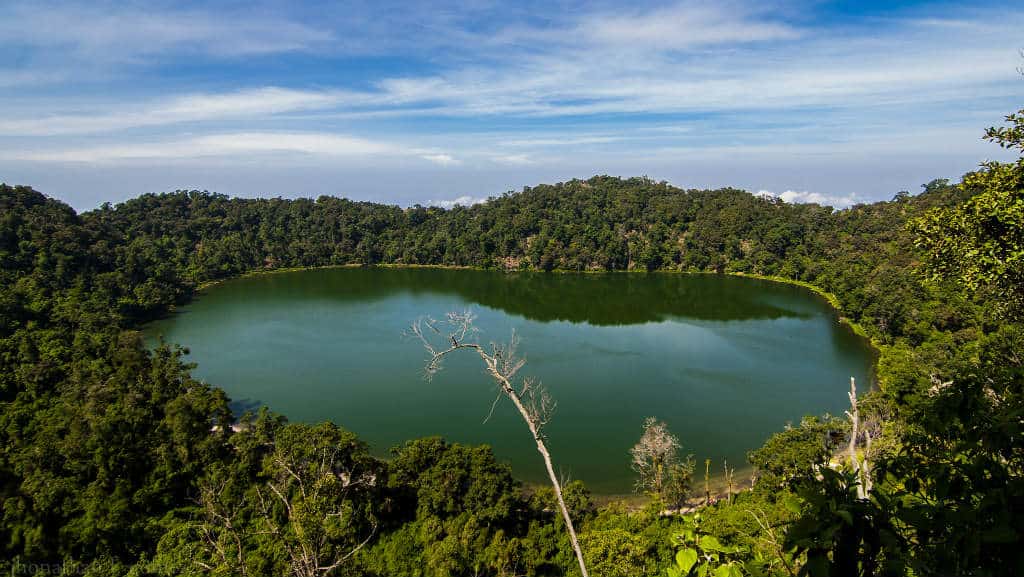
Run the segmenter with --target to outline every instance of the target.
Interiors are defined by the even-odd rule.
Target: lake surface
[[[702,468],[705,457],[714,459],[713,471],[720,471],[723,458],[742,471],[747,451],[760,446],[767,436],[806,414],[843,413],[851,375],[866,389],[872,370],[872,354],[867,344],[844,325],[824,300],[801,287],[720,275],[503,273],[459,270],[370,268],[311,270],[241,278],[213,286],[174,316],[146,326],[147,336],[190,347],[196,376],[224,389],[239,407],[265,405],[297,422],[333,421],[361,435],[379,455],[408,439],[439,434],[454,442],[491,445],[500,459],[510,462],[517,477],[530,482],[547,479],[528,432],[509,401],[501,401],[485,424],[496,390],[477,357],[468,351],[447,360],[444,370],[428,382],[423,377],[425,349],[405,332],[419,316],[443,317],[448,311],[474,311],[481,342],[506,341],[515,329],[527,362],[520,374],[540,379],[559,405],[547,430],[556,467],[600,493],[628,493],[634,480],[628,450],[639,439],[643,420],[651,415],[665,421]]]

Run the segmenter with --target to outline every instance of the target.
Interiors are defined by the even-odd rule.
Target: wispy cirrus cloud
[[[614,46],[620,49],[653,51],[682,50],[721,44],[737,44],[794,39],[802,34],[797,27],[770,18],[769,14],[750,4],[726,1],[718,3],[681,3],[653,10],[634,9],[631,13],[623,14],[621,10],[588,16],[576,28],[578,34],[589,44],[604,47]]]
[[[202,53],[225,57],[235,57],[322,49],[336,39],[331,31],[312,25],[240,7],[234,10],[213,10],[209,8],[180,8],[173,5],[144,5],[98,1],[89,3],[36,1],[28,2],[13,0],[0,9],[0,33],[4,43],[40,50],[61,50],[67,56],[115,62],[138,62],[141,58],[172,52]]]
[[[1024,23],[1024,14],[1014,14],[1000,22],[916,19],[890,22],[891,34],[835,36],[778,23],[740,1],[719,5],[682,3],[651,11],[585,14],[560,26],[532,29],[537,45],[502,43],[491,49],[504,60],[502,65],[485,67],[471,61],[441,66],[436,74],[384,75],[359,88],[286,88],[273,85],[219,93],[186,94],[139,107],[118,107],[118,111],[90,111],[85,114],[48,114],[0,123],[0,134],[71,134],[199,120],[213,120],[316,110],[360,117],[479,117],[498,116],[552,118],[618,114],[722,113],[759,109],[788,110],[818,106],[861,107],[889,104],[962,100],[975,94],[978,86],[1013,78],[1018,55],[1001,41]],[[938,32],[952,21],[962,30],[956,44]],[[727,50],[689,52],[685,49],[728,43]],[[744,44],[774,41],[748,50]],[[520,28],[517,37],[532,37]]]
[[[720,54],[668,57],[665,48],[644,47],[620,53],[614,46],[526,54],[500,69],[458,69],[438,76],[386,78],[376,85],[383,101],[413,105],[401,113],[466,116],[508,115],[527,117],[558,117],[609,114],[666,114],[764,109],[786,110],[818,106],[867,107],[881,104],[964,100],[975,95],[979,86],[1014,79],[1018,54],[993,38],[1008,37],[1024,17],[1000,26],[975,29],[954,45],[933,30],[903,29],[889,38],[811,38],[794,45],[777,46],[755,52],[736,50]]]
[[[416,157],[441,165],[451,165],[460,162],[452,155],[430,148],[422,148],[346,135],[329,133],[242,132],[206,135],[153,142],[145,141],[124,145],[99,145],[77,148],[31,150],[26,149],[0,154],[4,158],[37,162],[88,163],[115,163],[121,161],[152,160],[176,160],[210,158],[250,157],[256,155],[296,154],[325,157]]]
[[[863,188],[868,196],[905,178],[910,189],[928,165],[936,177],[975,164],[985,152],[976,137],[1016,105],[1022,92],[1016,38],[1024,24],[1024,10],[995,4],[974,8],[924,4],[910,9],[873,10],[840,18],[822,16],[825,5],[794,0],[765,4],[750,0],[639,2],[629,8],[597,3],[534,4],[468,3],[333,6],[263,0],[243,5],[141,3],[13,2],[0,5],[0,86],[18,87],[0,96],[0,168],[7,174],[40,174],[18,168],[71,164],[115,174],[119,166],[165,165],[181,159],[208,172],[238,170],[251,157],[305,179],[310,167],[346,166],[346,178],[360,178],[360,163],[401,171],[411,166],[452,180],[460,176],[488,187],[513,173],[515,189],[536,179],[610,172],[688,177],[696,169],[708,185],[739,184],[782,191],[792,200],[849,200],[851,190]],[[868,166],[889,165],[884,185]],[[720,181],[703,176],[705,167],[723,167]]]
[[[103,133],[141,127],[163,126],[181,123],[265,117],[281,113],[333,108],[345,103],[356,104],[362,99],[359,95],[340,90],[322,91],[297,90],[274,87],[265,87],[224,93],[201,94],[188,94],[167,99],[161,99],[143,106],[132,106],[116,111],[102,110],[92,113],[60,114],[30,118],[0,120],[0,135],[46,136]]]
[[[463,163],[462,161],[446,153],[428,153],[426,154],[421,154],[420,157],[431,162],[441,166],[457,166]]]

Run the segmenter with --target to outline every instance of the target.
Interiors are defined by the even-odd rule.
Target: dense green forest
[[[135,329],[190,299],[203,283],[259,270],[349,264],[426,264],[524,270],[690,271],[757,274],[805,282],[834,295],[840,311],[879,347],[878,389],[860,398],[861,433],[852,440],[860,474],[846,454],[851,428],[847,418],[811,417],[776,434],[749,457],[759,476],[753,488],[686,516],[660,514],[677,495],[654,489],[649,507],[634,511],[620,504],[596,506],[582,482],[566,486],[566,495],[592,575],[979,575],[1024,574],[1024,445],[1021,440],[1024,374],[1024,161],[986,164],[957,184],[936,180],[915,195],[900,191],[892,200],[837,210],[812,204],[790,204],[738,190],[682,190],[644,178],[600,177],[523,189],[472,207],[406,208],[338,199],[241,199],[197,191],[151,194],[82,214],[28,187],[0,185],[0,569],[14,575],[44,572],[103,575],[572,575],[579,572],[548,489],[525,490],[486,447],[467,447],[434,438],[409,441],[382,461],[340,424],[290,424],[275,414],[233,415],[223,391],[191,378],[185,350],[170,345],[148,350]],[[1007,148],[1022,148],[1024,117],[1018,114],[986,137]],[[679,478],[678,491],[698,485]]]

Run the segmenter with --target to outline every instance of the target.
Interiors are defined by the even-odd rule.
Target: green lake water
[[[730,276],[667,274],[583,274],[503,273],[459,270],[367,268],[310,270],[241,278],[213,286],[173,316],[146,326],[147,337],[187,346],[197,367],[194,375],[224,389],[239,409],[265,405],[297,422],[333,421],[361,435],[379,455],[408,439],[438,434],[453,442],[491,445],[500,459],[511,463],[516,476],[530,483],[547,478],[530,436],[509,401],[500,402],[485,424],[496,391],[477,357],[468,352],[450,359],[432,381],[423,380],[424,349],[405,332],[421,316],[443,317],[447,311],[474,311],[481,342],[506,341],[515,329],[527,362],[521,374],[541,380],[558,404],[547,430],[556,466],[565,477],[582,480],[597,493],[627,493],[633,482],[628,450],[638,440],[645,417],[663,419],[703,470],[703,460],[710,457],[719,472],[723,458],[742,471],[747,451],[757,447],[772,433],[808,414],[843,413],[851,375],[866,389],[872,372],[872,353],[867,344],[842,323],[822,298],[800,287]]]

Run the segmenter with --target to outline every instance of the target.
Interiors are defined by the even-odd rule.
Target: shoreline
[[[613,504],[622,504],[631,510],[640,510],[653,502],[654,498],[646,494],[611,492],[604,492],[590,489],[588,485],[589,495],[595,507],[603,507]],[[704,507],[704,487],[703,472],[695,470],[695,474],[691,481],[691,490],[682,509],[698,509]],[[751,474],[755,468],[746,462],[742,469],[736,467],[734,471],[735,480],[732,495],[751,490]],[[726,497],[728,490],[725,473],[720,471],[709,477],[711,504]],[[539,482],[533,482],[517,479],[521,483],[524,494],[531,494],[542,488],[550,488],[550,484]]]
[[[836,295],[808,282],[777,276],[740,272],[723,273],[730,276],[760,280],[802,287],[816,294],[824,299],[838,315],[839,322],[848,326],[857,335],[869,343],[876,353],[880,353],[883,345],[872,338],[860,324],[843,315],[841,305]]]
[[[563,274],[614,275],[629,274],[718,275],[746,278],[800,287],[813,293],[824,300],[835,313],[840,323],[845,325],[869,346],[874,355],[872,364],[873,380],[877,382],[875,374],[879,360],[883,353],[884,345],[871,338],[861,325],[844,316],[838,298],[833,294],[811,283],[784,277],[741,272],[726,272],[667,270],[648,271],[644,270],[575,270],[555,269],[549,272],[531,269],[506,270],[461,265],[385,263],[369,265],[358,263],[304,267],[290,267],[252,270],[235,276],[199,283],[190,301],[201,292],[228,281],[262,276],[315,270],[367,268],[394,269],[424,269],[496,272],[507,274]],[[596,506],[601,507],[620,502],[631,510],[638,510],[652,503],[652,498],[647,495],[632,493],[612,493],[590,490],[590,496]],[[736,468],[735,474],[737,479],[734,494],[750,489],[750,475],[754,469],[747,462]],[[720,471],[710,477],[712,503],[723,497],[727,491],[724,472]],[[703,477],[695,474],[693,496],[687,500],[687,507],[694,510],[705,506],[701,501]],[[549,485],[519,479],[523,491],[528,493]]]

